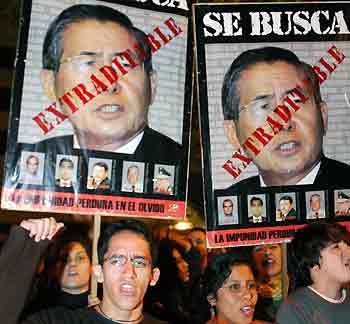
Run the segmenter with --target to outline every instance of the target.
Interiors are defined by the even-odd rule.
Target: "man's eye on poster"
[[[190,11],[184,0],[177,6],[162,6],[152,2],[144,3],[137,1],[82,1],[77,4],[67,1],[51,1],[34,0],[22,2],[22,12],[14,88],[12,94],[10,129],[6,160],[6,172],[1,207],[11,209],[78,213],[116,215],[129,215],[162,218],[183,218],[185,214],[191,97],[192,93],[191,75],[192,71],[190,19]]]

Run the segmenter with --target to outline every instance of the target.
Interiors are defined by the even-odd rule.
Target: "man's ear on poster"
[[[328,129],[328,105],[324,102],[323,101],[318,105],[320,105],[321,119],[322,117],[323,128],[324,132],[323,135],[326,135],[326,133]]]
[[[230,119],[232,120],[224,120],[224,131],[227,138],[229,142],[233,147],[233,148],[237,150],[239,149],[241,145],[238,136],[237,131],[237,127],[234,120]]]
[[[57,98],[55,91],[55,72],[51,70],[46,69],[42,69],[40,73],[40,78],[42,87],[46,95],[49,99],[49,100],[54,102],[58,99]]]
[[[150,92],[151,90],[150,96],[150,100],[149,105],[152,105],[154,101],[156,96],[156,92],[158,84],[158,79],[159,79],[157,71],[153,70],[149,72]]]

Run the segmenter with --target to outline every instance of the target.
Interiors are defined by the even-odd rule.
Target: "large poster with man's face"
[[[184,218],[185,208],[192,80],[190,7],[188,0],[163,2],[153,1],[44,0],[22,1],[22,14],[17,52],[15,81],[12,96],[10,126],[6,162],[6,171],[2,196],[2,208],[22,210],[43,211],[165,218]],[[157,191],[153,189],[161,178],[166,189]]]
[[[281,242],[290,240],[296,230],[307,223],[326,219],[347,220],[346,216],[335,215],[336,192],[346,192],[345,188],[350,188],[350,147],[349,143],[350,121],[349,83],[350,69],[350,4],[346,2],[319,3],[300,3],[196,5],[194,12],[198,82],[205,183],[206,216],[209,246],[215,247],[259,244],[269,242]],[[237,204],[231,199],[238,223],[229,222],[231,214],[222,215],[227,197],[237,197]]]

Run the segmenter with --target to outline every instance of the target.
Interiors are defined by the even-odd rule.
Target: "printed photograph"
[[[222,196],[224,197],[219,197],[217,198],[218,210],[218,225],[230,225],[239,224],[239,214],[238,197],[236,196]]]
[[[306,218],[310,220],[314,220],[325,218],[327,217],[326,211],[327,209],[326,202],[326,198],[325,191],[310,191],[312,192],[307,192],[305,193],[306,197]]]
[[[129,192],[140,193],[144,192],[144,182],[145,174],[144,176],[145,168],[145,164],[140,162],[128,161],[123,161],[123,168],[122,189],[120,189],[124,192]]]
[[[248,219],[249,223],[263,223],[267,221],[267,212],[266,199],[266,195],[264,194],[256,194],[252,195],[248,195],[247,197],[248,207]]]
[[[292,193],[276,193],[275,197],[276,213],[276,222],[291,221],[296,221],[298,216],[297,204],[296,197],[297,196],[295,192],[290,192]]]

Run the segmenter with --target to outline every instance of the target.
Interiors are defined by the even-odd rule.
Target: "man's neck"
[[[293,185],[297,184],[303,180],[305,178],[306,178],[317,166],[319,170],[320,159],[319,159],[306,170],[303,172],[299,174],[290,173],[278,174],[271,172],[266,171],[259,169],[259,173],[263,181],[266,186],[280,186]],[[316,177],[317,173],[314,176]]]
[[[324,296],[335,300],[339,300],[342,296],[342,289],[341,285],[333,282],[329,280],[318,280],[318,281],[309,286],[311,287],[319,293]]]
[[[118,307],[110,301],[105,298],[104,298],[102,302],[97,309],[101,311],[102,315],[107,317],[115,321],[135,321],[142,318],[142,313],[143,303],[142,303],[135,308],[131,310],[123,310]],[[139,322],[134,322],[137,323]]]

